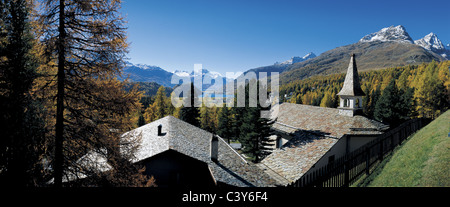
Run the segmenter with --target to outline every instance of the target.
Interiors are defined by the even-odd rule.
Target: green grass
[[[368,178],[370,182],[363,186],[376,187],[450,187],[450,139],[448,135],[450,128],[450,109],[425,127],[416,133],[393,154],[387,162],[383,164],[381,169],[375,171],[373,175]]]

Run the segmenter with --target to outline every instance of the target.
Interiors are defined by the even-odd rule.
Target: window
[[[349,99],[344,99],[344,107],[349,107]]]

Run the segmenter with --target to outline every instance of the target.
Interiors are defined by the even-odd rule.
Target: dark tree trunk
[[[63,165],[63,147],[64,117],[64,98],[65,64],[65,32],[64,21],[65,17],[64,12],[65,9],[64,0],[60,0],[59,11],[59,26],[58,55],[58,69],[57,78],[58,82],[57,87],[57,112],[56,116],[55,137],[55,153],[54,176],[54,181],[55,187],[62,187]]]

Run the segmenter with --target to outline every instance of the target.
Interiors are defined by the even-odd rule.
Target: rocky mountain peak
[[[392,26],[384,28],[377,32],[369,34],[363,37],[359,42],[365,42],[380,41],[384,42],[389,41],[393,41],[405,43],[414,43],[412,39],[406,31],[406,29],[401,25],[397,25],[399,26]]]
[[[445,49],[444,45],[443,44],[436,34],[432,33],[430,33],[421,39],[414,41],[414,43],[423,47],[426,49],[433,51],[441,50]]]

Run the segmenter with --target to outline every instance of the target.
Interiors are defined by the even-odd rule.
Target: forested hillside
[[[362,72],[359,73],[361,85],[366,95],[363,99],[363,104],[364,112],[370,117],[375,117],[375,111],[377,103],[381,106],[386,103],[378,103],[379,99],[391,102],[391,106],[397,105],[397,109],[402,108],[407,108],[411,109],[401,116],[414,117],[422,117],[435,118],[449,107],[450,96],[449,91],[450,87],[449,72],[450,61],[440,62],[434,62],[414,65]],[[316,76],[308,79],[293,81],[280,87],[280,95],[283,101],[294,103],[319,106],[328,107],[337,107],[339,103],[339,97],[336,95],[342,87],[345,78],[345,74],[335,74],[327,76]],[[402,106],[399,102],[391,99],[381,99],[382,96],[388,96],[390,93],[397,93],[398,97],[411,100],[404,100],[406,105]],[[391,81],[395,81],[395,86],[388,87]]]

